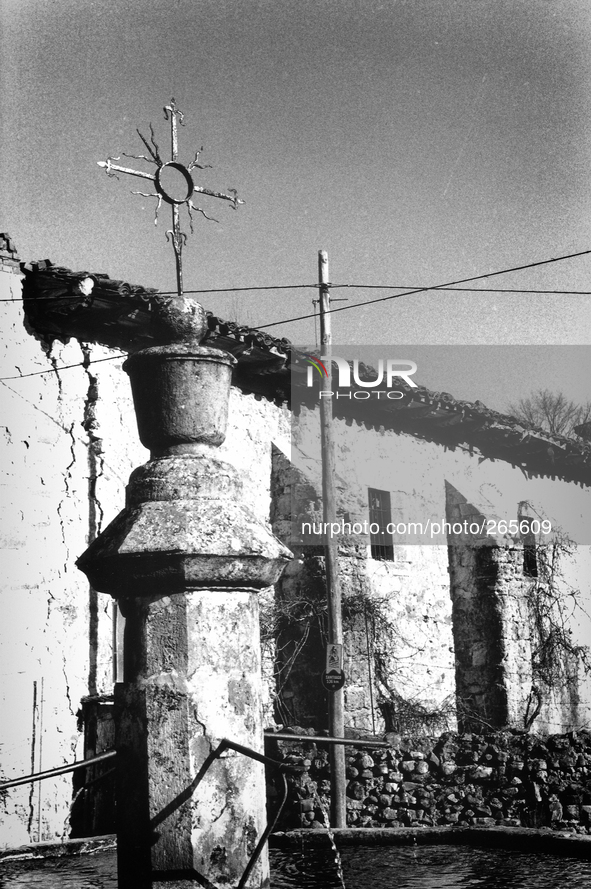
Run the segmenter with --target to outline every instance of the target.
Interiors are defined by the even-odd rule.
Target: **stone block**
[[[372,757],[368,754],[361,754],[357,757],[357,761],[359,764],[359,768],[366,770],[374,768],[375,763]]]
[[[382,815],[383,818],[388,821],[393,821],[398,819],[398,810],[388,807],[383,810]]]
[[[358,800],[362,800],[366,797],[366,792],[364,786],[357,781],[351,781],[347,787],[347,794],[351,799]]]
[[[361,800],[351,799],[347,799],[346,803],[346,807],[348,811],[361,811],[363,807],[363,803]]]

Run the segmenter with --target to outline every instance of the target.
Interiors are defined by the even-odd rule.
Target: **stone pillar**
[[[77,561],[95,588],[117,598],[125,618],[124,681],[116,686],[117,812],[119,889],[151,887],[237,886],[266,823],[263,765],[232,751],[215,760],[198,783],[200,768],[224,737],[263,753],[260,658],[257,590],[274,584],[291,554],[243,502],[241,482],[236,470],[215,455],[225,436],[233,357],[222,351],[199,345],[206,327],[203,308],[184,296],[155,305],[155,334],[162,344],[132,355],[124,366],[130,375],[141,441],[151,450],[151,461],[133,472],[127,488],[126,507]],[[246,885],[257,889],[269,885],[267,858],[262,856]]]
[[[521,728],[527,719],[528,699],[533,683],[531,632],[526,580],[523,575],[523,548],[510,538],[501,536],[480,538],[465,532],[453,533],[453,523],[473,523],[479,527],[490,517],[446,481],[446,518],[452,529],[448,530],[450,587],[452,603],[452,618],[456,666],[456,688],[459,728],[464,731],[480,730],[484,726],[500,729],[510,724]]]

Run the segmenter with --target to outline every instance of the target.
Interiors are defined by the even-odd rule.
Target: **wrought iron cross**
[[[195,169],[205,169],[211,166],[199,164],[200,149],[187,167],[178,162],[178,142],[177,119],[180,124],[184,126],[184,115],[177,107],[173,97],[170,104],[164,107],[165,120],[170,120],[171,130],[171,160],[166,162],[161,158],[159,146],[156,141],[153,127],[150,122],[150,140],[146,139],[138,129],[137,131],[150,156],[129,154],[122,152],[123,156],[145,161],[156,165],[157,169],[154,174],[125,167],[116,163],[121,157],[109,157],[106,162],[97,162],[109,176],[119,178],[115,173],[123,173],[148,180],[154,183],[155,193],[131,192],[134,194],[158,198],[155,213],[155,225],[158,221],[158,213],[163,200],[172,206],[172,228],[166,232],[167,240],[172,240],[176,263],[177,286],[178,294],[182,296],[183,288],[182,263],[182,249],[187,240],[187,235],[181,231],[179,208],[184,204],[187,208],[191,233],[194,231],[192,211],[200,213],[207,219],[214,221],[202,208],[195,205],[192,200],[193,194],[203,194],[229,201],[234,209],[245,202],[238,198],[236,190],[228,187],[229,194],[214,191],[194,184],[191,172]]]

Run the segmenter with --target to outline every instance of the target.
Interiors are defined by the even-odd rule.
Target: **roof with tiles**
[[[415,389],[403,383],[400,387],[404,397],[398,401],[377,399],[369,406],[368,401],[340,400],[333,402],[334,415],[350,424],[405,433],[451,448],[464,447],[486,459],[504,461],[518,467],[527,475],[553,477],[583,485],[591,485],[591,443],[551,434],[541,429],[525,425],[515,418],[491,410],[480,402],[460,401],[449,394],[420,387]],[[134,351],[151,344],[151,307],[158,294],[153,288],[133,286],[103,274],[93,274],[56,267],[45,261],[24,264],[23,302],[29,321],[37,333],[48,338],[74,337],[127,351]],[[297,350],[288,339],[274,337],[254,328],[226,321],[208,312],[208,344],[227,350],[237,358],[233,382],[244,392],[281,404],[292,404],[292,380],[303,379],[308,366],[305,355]],[[318,389],[298,388],[298,397],[293,399],[293,409],[297,411],[303,406],[313,407],[318,401]],[[361,379],[375,379],[375,370],[360,365]]]

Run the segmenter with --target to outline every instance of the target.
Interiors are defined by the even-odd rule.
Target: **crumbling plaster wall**
[[[368,487],[390,491],[393,522],[444,522],[446,518],[446,482],[462,492],[484,517],[495,519],[518,519],[519,504],[528,503],[533,516],[552,519],[552,526],[581,544],[562,557],[565,576],[555,578],[565,604],[561,616],[574,645],[590,643],[591,586],[590,557],[590,490],[552,478],[531,478],[506,462],[485,460],[463,448],[451,449],[407,435],[368,429],[335,420],[337,517],[353,523],[368,520]],[[368,599],[380,603],[393,633],[373,636],[373,646],[390,688],[404,698],[445,714],[455,690],[455,663],[448,551],[445,534],[435,538],[433,544],[399,542],[394,548],[394,562],[372,560],[367,535],[338,539],[345,594],[361,590]],[[464,671],[466,650],[470,649],[471,667],[486,665],[499,674],[507,720],[521,727],[532,712],[528,707],[532,685],[532,650],[527,594],[532,586],[524,581],[521,543],[497,537],[493,541],[501,547],[494,557],[500,579],[496,623],[484,621],[482,609],[456,610],[456,629],[466,640],[457,668]],[[288,546],[298,547],[289,519],[321,522],[318,414],[304,409],[293,427],[293,466],[278,461],[278,491],[282,512],[274,520]],[[369,690],[367,636],[359,620],[345,637],[347,722],[371,729]],[[532,727],[560,732],[589,722],[591,690],[589,678],[581,670],[575,695],[551,690]],[[299,547],[300,556],[281,580],[282,596],[300,598],[307,585],[306,564],[313,556],[314,548]],[[472,558],[463,545],[452,548],[452,567]],[[319,672],[321,660],[311,655],[302,661],[302,671]],[[309,716],[310,705],[291,702],[293,716]],[[288,692],[297,696],[299,687],[305,689],[304,677],[294,676]],[[377,677],[374,661],[374,701],[386,697]],[[315,710],[321,710],[319,693],[311,691]],[[473,565],[463,567],[472,573]]]
[[[1,291],[0,316],[2,325],[0,377],[18,377],[0,384],[0,427],[3,471],[0,492],[3,577],[0,592],[0,698],[1,704],[0,775],[7,779],[58,766],[84,757],[82,736],[77,729],[76,715],[83,695],[113,693],[115,612],[111,598],[92,590],[74,562],[92,540],[123,508],[127,481],[132,470],[150,457],[139,441],[128,378],[115,351],[74,340],[44,344],[28,330],[23,315],[18,262],[5,262],[0,273]],[[284,410],[232,389],[228,437],[219,454],[240,469],[252,511],[265,519],[269,516],[270,435],[288,449],[289,424]],[[72,775],[11,789],[0,803],[0,844],[7,846],[68,835]],[[266,714],[271,714],[272,657],[267,659]]]
[[[25,327],[17,262],[5,261],[0,272],[2,337],[0,375],[5,378],[0,387],[0,428],[3,466],[1,535],[4,568],[0,600],[1,775],[7,779],[62,764],[84,755],[75,716],[82,695],[113,691],[113,605],[108,597],[91,590],[74,563],[90,541],[124,506],[124,489],[131,470],[149,458],[138,439],[128,380],[112,350],[73,341],[46,346]],[[345,653],[347,722],[362,728],[383,727],[376,703],[383,692],[374,666],[378,654],[393,690],[430,708],[444,708],[454,690],[454,660],[447,546],[397,545],[395,562],[377,562],[368,558],[369,540],[341,541],[340,554],[346,596],[365,596],[385,611],[394,635],[380,639],[361,612],[351,618]],[[575,499],[581,518],[588,515],[588,491],[548,479],[529,479],[506,463],[483,462],[461,450],[451,451],[406,435],[384,434],[336,422],[341,435],[337,466],[340,510],[354,521],[367,519],[367,486],[391,490],[395,518],[441,520],[445,515],[444,483],[447,479],[497,517],[514,518],[518,501],[529,501],[550,515],[566,516],[565,497]],[[278,593],[297,597],[311,576],[319,591],[323,584],[321,551],[298,550],[287,530],[292,516],[289,415],[283,408],[232,389],[228,436],[219,453],[239,468],[253,511],[263,518],[269,517],[272,441],[285,461],[273,478],[273,526],[277,534],[296,550],[296,560],[288,568]],[[0,843],[5,845],[66,835],[72,779],[67,776],[10,791],[0,803]],[[323,653],[317,638],[313,665],[304,659],[296,688],[300,701],[314,699],[313,716],[324,699],[319,679]],[[581,606],[590,612],[591,558],[588,548],[581,548],[564,564],[568,584],[581,590]],[[294,435],[304,457],[295,461],[320,491],[318,457],[304,424]],[[517,664],[525,644],[518,601],[513,617],[507,613],[509,647]],[[275,652],[269,647],[263,660],[266,678],[265,721],[272,722]],[[589,623],[571,602],[568,619],[575,643],[589,641]],[[318,519],[320,504],[312,492],[302,506],[305,516]],[[581,725],[589,716],[589,691],[581,687],[579,709]],[[542,727],[557,731],[564,727],[545,721]],[[268,604],[274,594],[269,590],[260,597]]]
[[[548,732],[573,730],[589,724],[591,702],[588,647],[591,637],[591,620],[588,611],[590,577],[590,547],[570,545],[560,538],[546,546],[533,546],[535,536],[510,541],[497,535],[493,546],[462,532],[454,536],[454,545],[449,547],[450,575],[456,660],[456,674],[459,720],[463,728],[502,727],[508,725]],[[470,503],[454,486],[446,482],[446,515],[450,523],[469,521],[480,527],[487,516],[487,506]],[[517,517],[520,521],[538,510],[523,502],[518,507]]]
[[[249,503],[254,513],[262,520],[269,521],[271,502],[272,448],[284,454],[291,455],[290,414],[285,406],[279,407],[265,399],[243,394],[239,389],[232,387],[230,398],[227,438],[218,451],[220,458],[226,460],[240,470],[245,493],[245,502]],[[275,667],[276,651],[274,640],[266,636],[262,647],[263,697],[263,725],[272,727],[275,723],[274,703],[276,695]],[[275,590],[271,587],[258,593],[260,610],[268,613],[274,609]]]
[[[526,702],[532,686],[532,638],[523,580],[513,572],[521,552],[494,547],[455,546],[450,548],[450,563],[456,660],[457,693],[463,727],[473,726],[475,730],[488,726],[497,726],[522,722],[527,706]]]
[[[221,459],[226,460],[240,470],[246,498],[254,512],[263,519],[269,520],[271,493],[271,448],[273,442],[283,453],[291,454],[290,433],[290,415],[285,407],[278,407],[266,399],[244,394],[234,386],[231,391],[227,434],[226,439],[217,452]]]
[[[571,586],[561,578],[562,595],[557,601],[552,590],[549,599],[544,596],[546,585],[542,578],[536,590],[537,580],[523,575],[523,547],[455,547],[450,547],[450,560],[456,664],[457,693],[462,725],[466,730],[509,725],[527,729],[534,725],[537,732],[569,731],[590,725],[589,678],[576,651],[577,645],[588,645],[591,640],[589,619],[571,594]],[[579,553],[578,565],[582,567],[586,553]],[[583,625],[587,627],[587,636],[582,635]]]
[[[1,381],[0,425],[2,454],[1,504],[2,585],[0,590],[1,724],[0,770],[5,779],[59,766],[84,755],[75,715],[83,695],[113,691],[113,610],[111,600],[92,591],[73,563],[100,529],[121,508],[125,482],[132,468],[146,460],[146,451],[138,442],[128,384],[120,360],[91,363],[114,354],[105,349],[76,342],[43,344],[27,330],[22,311],[20,277],[16,263],[4,264],[0,273],[2,299],[12,300],[1,304],[1,377],[18,377]],[[0,804],[0,843],[9,845],[67,835],[72,775],[11,789]]]
[[[439,728],[453,727],[454,662],[446,546],[396,546],[393,562],[371,559],[369,537],[359,536],[355,538],[339,537],[339,571],[344,608],[345,723],[350,726],[377,732],[389,727],[384,718],[384,707],[388,712],[388,721],[398,718],[401,703],[408,703],[419,719],[419,712],[438,713]],[[272,516],[274,530],[293,550],[297,557],[286,569],[278,585],[278,599],[288,608],[308,598],[321,602],[325,595],[321,546],[299,546],[291,520],[321,522],[321,480],[319,463],[310,457],[316,445],[307,438],[309,430],[296,422],[293,429],[294,464],[276,451],[273,483],[274,499]],[[325,639],[312,620],[307,642],[291,665],[297,643],[283,654],[289,670],[284,670],[282,698],[284,717],[299,724],[323,727],[326,716],[326,694],[321,687]],[[337,436],[337,515],[352,523],[368,521],[367,486],[385,488],[383,462],[352,458],[350,443]],[[357,447],[370,432],[357,428],[351,433]],[[311,419],[304,414],[304,424]],[[294,451],[303,445],[305,451]]]

